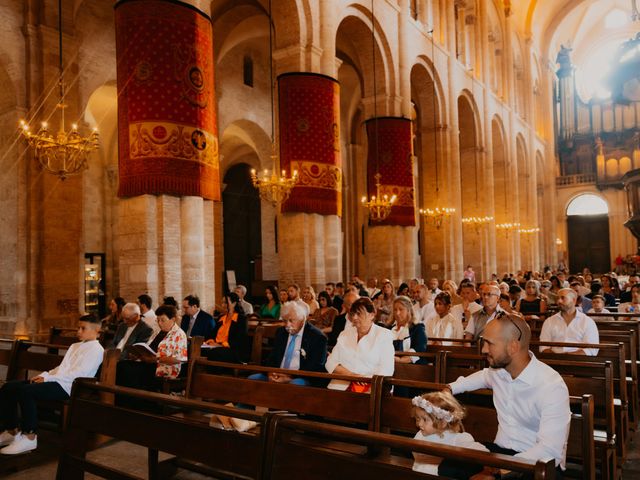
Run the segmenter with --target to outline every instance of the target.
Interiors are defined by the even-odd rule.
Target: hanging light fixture
[[[480,229],[494,220],[494,216],[484,215],[475,215],[473,216],[467,216],[462,218],[461,220],[464,225],[473,227],[479,234]],[[475,176],[475,204],[477,209],[479,204],[478,191],[478,179],[479,175],[478,160],[478,151],[474,152]],[[473,74],[471,72],[472,78],[471,77],[472,85],[472,93],[475,102],[475,92]],[[473,68],[468,71],[472,72]]]
[[[271,174],[269,174],[269,170],[265,169],[261,178],[259,178],[255,169],[251,169],[251,178],[253,186],[258,189],[260,197],[266,201],[270,202],[275,207],[279,207],[289,196],[298,181],[298,173],[295,169],[292,175],[288,176],[285,170],[280,171],[279,167],[279,159],[275,137],[275,114],[274,95],[273,60],[273,36],[272,9],[272,0],[269,0],[269,69],[271,112],[271,135],[272,149],[271,156],[273,167]],[[282,174],[278,175],[279,170]]]
[[[372,43],[373,75],[374,106],[375,138],[375,143],[376,173],[374,177],[376,181],[376,195],[372,195],[368,200],[366,196],[362,197],[361,202],[364,207],[368,209],[369,215],[369,219],[374,222],[380,222],[389,217],[393,205],[398,197],[395,194],[390,197],[386,194],[380,195],[381,185],[380,180],[378,146],[379,146],[378,131],[377,106],[377,89],[376,72],[375,39],[374,1],[374,0],[371,1],[371,21]]]
[[[435,187],[436,199],[435,206],[432,210],[431,208],[420,209],[419,212],[422,215],[438,229],[441,227],[444,221],[450,219],[448,218],[456,212],[455,208],[440,206],[439,199],[439,158],[437,144],[436,106],[436,97],[435,78],[433,78],[432,104],[434,136],[433,150],[435,161],[435,171],[436,189]],[[433,36],[433,29],[428,33],[431,33],[432,47],[432,53],[431,60],[435,66],[434,46],[435,42]]]
[[[37,133],[32,133],[29,125],[25,120],[21,120],[21,134],[27,141],[30,147],[34,149],[35,157],[44,170],[59,177],[63,180],[70,176],[81,174],[88,166],[87,162],[89,154],[99,146],[99,138],[96,127],[89,136],[84,137],[79,133],[77,124],[72,124],[70,132],[65,131],[65,93],[62,40],[63,42],[62,21],[62,0],[58,0],[59,12],[58,26],[59,30],[59,93],[60,97],[56,107],[60,110],[60,124],[58,132],[54,134],[49,130],[48,122],[42,122],[41,127]]]

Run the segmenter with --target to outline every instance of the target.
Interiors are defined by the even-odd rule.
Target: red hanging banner
[[[280,158],[281,168],[289,172],[297,169],[299,179],[289,198],[282,206],[282,212],[302,212],[342,216],[342,175],[340,150],[339,97],[339,85],[336,80],[326,76],[310,73],[288,73],[278,76]]]
[[[220,184],[217,129],[214,90],[213,37],[211,20],[192,6],[169,0],[125,0],[117,3],[115,9],[118,103],[119,177],[119,197],[127,197],[148,194],[166,194],[180,196],[198,196],[212,200],[220,200]]]
[[[378,171],[381,175],[381,195],[386,194],[390,197],[395,194],[397,198],[388,218],[380,222],[372,223],[372,225],[383,225],[416,226],[415,215],[412,138],[411,123],[409,119],[398,117],[379,117],[366,121],[366,127],[368,142],[367,171],[367,182],[369,197],[376,194],[376,183],[375,176]]]

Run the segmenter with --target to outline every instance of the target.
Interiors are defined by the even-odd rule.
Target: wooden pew
[[[439,364],[438,362],[439,352],[396,352],[396,356],[405,357],[419,356],[423,361],[423,363],[407,363],[395,362],[394,378],[427,382],[438,382],[440,378]]]
[[[282,325],[282,323],[277,323],[275,324],[265,324],[257,325],[254,331],[249,330],[249,335],[253,336],[252,343],[252,347],[250,359],[250,363],[257,365],[264,365],[271,351],[276,332]]]
[[[204,399],[221,402],[229,402],[260,406],[275,410],[282,410],[321,417],[334,421],[349,423],[355,423],[372,426],[375,409],[374,403],[375,393],[370,395],[319,388],[250,380],[242,377],[235,377],[219,373],[207,373],[207,368],[225,369],[248,373],[264,373],[275,372],[290,374],[291,370],[286,370],[250,365],[240,365],[209,361],[205,359],[196,357],[190,362],[186,393],[188,399]],[[302,376],[323,380],[338,379],[350,381],[361,381],[369,379],[361,377],[310,372],[296,372]],[[381,377],[373,377],[372,381],[372,392],[376,392],[376,382],[381,381]]]
[[[609,465],[606,469],[602,467],[602,478],[607,478],[616,479],[618,466],[616,451],[620,456],[624,451],[624,442],[622,437],[624,433],[616,415],[613,379],[613,366],[611,362],[597,363],[587,363],[551,360],[545,360],[545,363],[561,373],[571,395],[593,394],[594,400],[596,433],[595,431],[596,450],[602,465]]]
[[[411,470],[412,461],[407,458],[380,456],[372,458],[368,454],[356,453],[345,453],[323,447],[323,443],[331,441],[351,445],[350,451],[369,451],[384,448],[390,448],[394,451],[424,453],[440,457],[472,462],[529,474],[535,479],[544,479],[555,478],[555,469],[552,461],[546,462],[535,462],[528,460],[423,442],[393,435],[377,433],[339,426],[321,424],[283,415],[269,417],[269,435],[266,440],[263,468],[261,480],[288,480],[304,471],[304,478],[310,480],[366,478],[371,480],[404,479],[422,479],[430,477]],[[309,438],[316,440],[315,445],[308,445]]]
[[[9,339],[0,338],[0,366],[8,368],[10,364],[12,356],[14,352],[15,344],[15,340]],[[6,374],[3,378],[0,378],[0,385],[5,382]]]
[[[592,395],[585,395],[581,397],[570,397],[572,416],[567,451],[568,470],[578,470],[578,477],[587,480],[596,480],[594,436],[594,403]],[[412,408],[411,399],[405,398],[399,398],[389,394],[390,387],[405,386],[423,392],[443,390],[444,384],[421,382],[414,382],[404,381],[393,378],[385,378],[382,390],[382,397],[379,403],[377,430],[385,433],[394,432],[400,432],[413,435],[416,430],[415,422],[408,414]],[[497,433],[498,423],[496,411],[492,406],[486,406],[493,403],[491,399],[475,403],[465,402],[466,416],[463,422],[466,431],[470,433],[476,441],[487,442],[493,442]],[[491,396],[490,391],[479,395]]]
[[[158,451],[163,451],[205,466],[225,477],[257,478],[261,465],[261,436],[228,431],[210,427],[208,421],[204,423],[187,419],[153,414],[116,406],[95,397],[99,394],[124,395],[174,406],[180,409],[190,409],[208,413],[226,415],[259,422],[263,422],[263,416],[249,410],[226,407],[210,403],[181,399],[167,395],[85,381],[79,381],[74,384],[68,421],[63,440],[63,448],[59,458],[57,480],[71,480],[84,478],[84,472],[112,479],[139,479],[116,468],[87,460],[88,440],[93,432],[144,446],[149,449],[149,479],[163,478],[158,469]]]
[[[627,377],[625,357],[625,347],[623,342],[594,344],[576,343],[542,342],[531,342],[531,347],[535,352],[540,346],[555,347],[566,347],[583,349],[592,348],[598,348],[598,356],[576,355],[568,353],[555,353],[548,349],[543,352],[537,352],[536,356],[543,361],[552,360],[587,363],[598,363],[608,361],[612,362],[614,378],[614,397],[616,401],[616,416],[622,427],[624,445],[628,444],[630,437],[630,419],[633,407],[629,400],[634,392],[635,384],[626,381],[632,379]]]
[[[630,411],[630,427],[635,430],[640,420],[640,412],[639,408],[640,398],[640,381],[639,381],[637,341],[633,330],[600,330],[600,341],[603,343],[623,343],[624,347],[627,382],[629,385],[629,401],[631,406]]]

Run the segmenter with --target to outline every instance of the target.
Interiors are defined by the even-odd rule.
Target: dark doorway
[[[254,265],[255,259],[261,256],[261,210],[258,192],[252,185],[250,177],[250,166],[243,163],[234,166],[225,174],[224,181],[226,187],[222,194],[223,210],[224,254],[225,270],[234,270],[237,283],[245,285],[248,290],[248,295],[251,295],[251,286],[254,279]]]
[[[609,239],[609,230],[608,215],[576,215],[567,217],[568,227],[568,248],[571,272],[581,272],[584,267],[588,267],[593,273],[605,273],[611,270],[611,265]]]

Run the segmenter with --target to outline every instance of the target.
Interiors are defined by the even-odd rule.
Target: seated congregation
[[[193,409],[208,411],[203,421],[208,429],[232,429],[275,438],[290,422],[268,412],[290,411],[303,423],[292,425],[330,438],[365,442],[366,455],[347,451],[355,458],[375,458],[378,465],[449,478],[491,478],[520,475],[524,478],[561,478],[569,473],[585,478],[617,478],[639,418],[637,361],[640,327],[632,315],[634,304],[640,305],[640,284],[627,285],[631,307],[610,305],[609,294],[619,301],[621,291],[605,290],[597,279],[588,286],[581,275],[564,279],[565,273],[542,275],[527,273],[476,285],[466,278],[459,286],[448,279],[440,290],[437,278],[425,284],[414,278],[396,290],[391,281],[385,279],[380,290],[374,278],[367,287],[355,276],[349,285],[329,283],[317,297],[312,287],[287,286],[286,299],[275,286],[265,290],[266,303],[253,305],[246,300],[246,288],[239,285],[210,313],[203,310],[196,294],[184,297],[180,317],[175,299],[167,296],[154,312],[150,296],[141,294],[136,304],[113,299],[111,315],[101,322],[88,314],[78,320],[78,343],[71,344],[58,367],[28,379],[8,381],[0,390],[0,454],[13,455],[37,449],[38,402],[71,399],[67,433],[77,435],[83,425],[74,415],[87,393],[110,392],[112,402],[104,401],[105,414],[120,415],[112,406],[130,410],[146,420],[162,422],[169,417],[191,426]],[[103,348],[116,351],[115,384],[75,382],[80,377],[94,377],[103,358]],[[407,441],[409,432],[413,437],[398,461],[396,449],[373,448],[377,443]],[[124,440],[130,434],[105,425],[104,434]],[[66,451],[61,452],[59,474],[72,467]],[[278,449],[274,446],[262,455],[276,456]],[[341,448],[326,440],[328,449]]]

